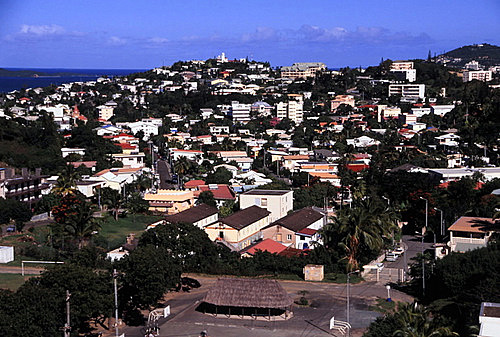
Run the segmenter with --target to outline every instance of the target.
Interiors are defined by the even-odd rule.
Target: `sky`
[[[356,0],[352,1],[322,0],[245,0],[207,0],[203,1],[191,0],[98,0],[0,0],[0,67],[31,68],[110,69],[145,69],[171,64],[179,60],[206,59],[224,53],[230,58],[246,58],[270,62],[272,66],[290,65],[295,62],[324,62],[331,68],[377,65],[381,59],[399,59],[426,58],[429,52],[438,54],[465,45],[477,43],[500,44],[500,0]]]

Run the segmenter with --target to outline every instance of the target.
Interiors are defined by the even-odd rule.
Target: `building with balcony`
[[[34,203],[40,200],[43,194],[45,194],[49,192],[50,187],[46,180],[47,176],[41,175],[41,169],[36,169],[34,173],[30,172],[27,168],[22,168],[21,175],[16,175],[13,168],[0,168],[0,198],[11,199],[30,203]]]
[[[389,87],[389,96],[398,95],[404,97],[415,98],[419,98],[423,99],[425,96],[425,84],[390,84]]]
[[[170,190],[166,189],[161,189],[154,193],[145,193],[144,199],[149,202],[149,210],[152,211],[163,212],[169,214],[174,214],[186,210],[194,205],[194,195],[193,191]]]
[[[480,81],[487,82],[492,80],[492,71],[488,71],[479,70],[475,71],[464,71],[463,74],[463,82],[468,82],[473,80],[477,80]]]
[[[317,72],[322,71],[326,69],[326,64],[319,62],[309,62],[305,63],[295,63],[291,66],[286,66],[281,68],[281,76],[285,78],[296,79],[300,78],[304,79],[315,76]]]

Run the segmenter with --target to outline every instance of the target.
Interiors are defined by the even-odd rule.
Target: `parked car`
[[[392,252],[388,253],[386,253],[385,258],[385,260],[389,262],[393,262],[397,260],[399,256],[399,255],[396,254]]]
[[[397,248],[392,251],[392,253],[397,255],[399,256],[405,253],[403,252],[405,251],[404,248],[400,247]]]
[[[6,228],[6,232],[8,233],[12,233],[16,231],[16,229],[15,225],[10,225]]]

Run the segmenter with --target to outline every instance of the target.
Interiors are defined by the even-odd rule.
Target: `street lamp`
[[[359,272],[359,270],[357,270],[347,273],[347,287],[346,291],[347,305],[347,323],[351,324],[350,323],[350,275]]]
[[[391,289],[390,285],[386,285],[387,293],[387,302],[391,302],[392,300],[391,301],[390,290]]]
[[[443,218],[443,212],[442,210],[435,207],[434,206],[434,210],[439,211],[440,213],[440,214],[441,236],[444,237],[445,233]]]
[[[425,296],[425,267],[424,248],[424,235],[417,232],[415,233],[419,236],[421,236],[421,246],[422,264],[422,288],[423,296]]]
[[[419,197],[419,199],[424,200],[426,202],[425,217],[425,228],[427,228],[428,224],[428,199],[421,197]],[[422,230],[422,235],[424,235],[424,230]]]

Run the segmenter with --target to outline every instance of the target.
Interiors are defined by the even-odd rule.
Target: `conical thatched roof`
[[[292,304],[293,300],[276,280],[260,279],[235,279],[223,278],[217,280],[214,286],[209,290],[204,299],[204,302],[218,306],[246,307],[259,308],[284,308]]]

